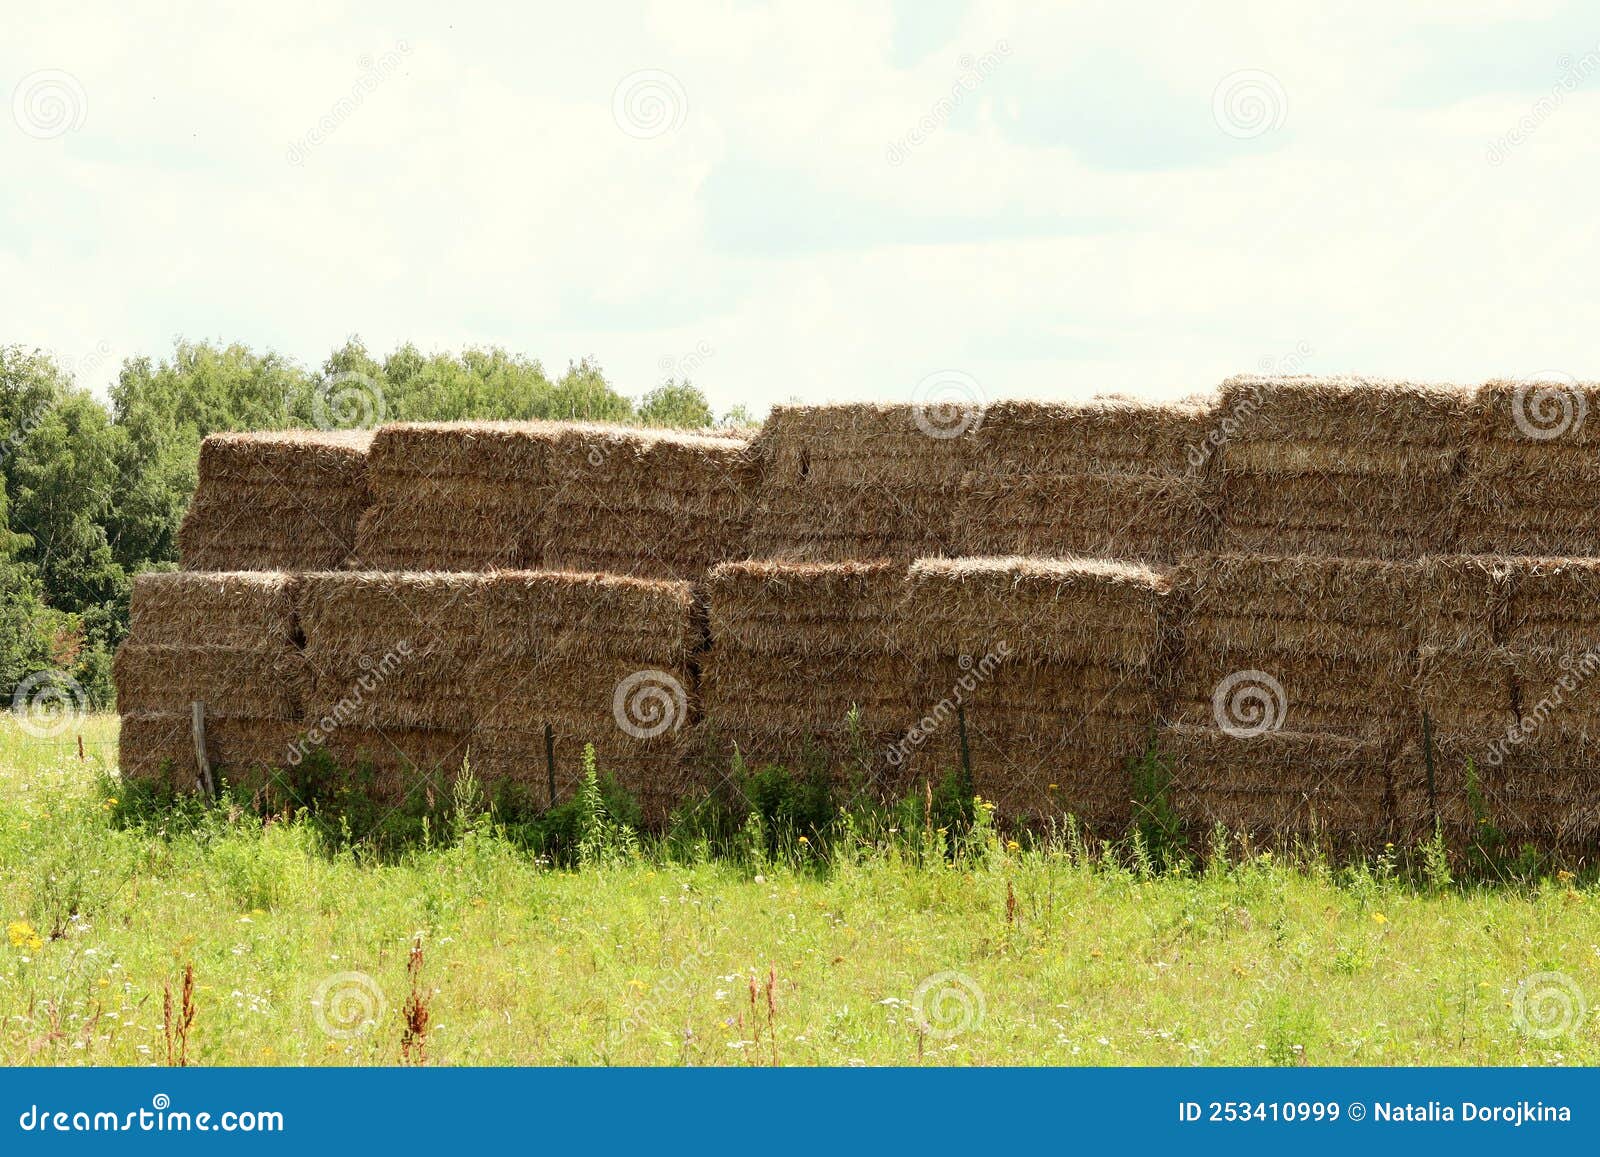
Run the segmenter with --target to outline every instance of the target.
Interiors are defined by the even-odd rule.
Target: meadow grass
[[[825,865],[811,842],[788,841],[777,858],[667,857],[660,845],[612,841],[576,870],[549,866],[477,816],[393,856],[334,841],[306,817],[270,821],[223,807],[134,824],[119,820],[112,717],[84,721],[85,759],[76,757],[75,733],[42,742],[0,721],[0,1060],[7,1064],[159,1064],[183,1048],[193,1064],[872,1064],[1600,1064],[1600,1038],[1589,996],[1600,1004],[1600,913],[1587,883],[1562,875],[1486,887],[1415,879],[1397,867],[1392,850],[1353,866],[1222,849],[1164,872],[1063,839],[1023,849],[981,826],[962,856],[923,855],[903,842],[838,839]],[[183,978],[193,965],[193,1023],[184,1034]]]

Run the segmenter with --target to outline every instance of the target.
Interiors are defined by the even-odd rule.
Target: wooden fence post
[[[203,701],[192,701],[192,731],[198,770],[198,784],[208,798],[216,799],[216,788],[208,755],[206,741],[204,705]]]

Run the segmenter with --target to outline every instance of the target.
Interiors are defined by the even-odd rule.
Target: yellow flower
[[[798,843],[802,845],[809,845],[809,839],[803,835],[798,837]]]
[[[1048,785],[1048,790],[1058,790],[1058,784],[1052,783]]]
[[[1016,851],[1020,849],[1020,843],[1015,840],[1007,840],[1006,845],[1007,849],[1011,851]]]
[[[1373,922],[1381,925],[1387,923],[1387,918],[1382,912],[1374,912],[1371,917]]]
[[[7,930],[9,941],[13,947],[23,947],[37,951],[43,947],[43,941],[31,924],[25,921],[14,921],[8,925]]]

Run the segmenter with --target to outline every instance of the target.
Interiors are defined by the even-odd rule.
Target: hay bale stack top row
[[[367,469],[371,432],[290,432],[258,434],[214,434],[203,441],[198,465],[198,487],[180,529],[179,542],[183,569],[193,571],[325,569],[341,566],[355,546],[357,522],[368,505]]]

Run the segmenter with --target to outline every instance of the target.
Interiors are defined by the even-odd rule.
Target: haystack
[[[271,719],[224,717],[207,719],[206,748],[215,781],[245,795],[270,785],[279,786],[283,781],[281,772],[291,760],[301,729],[298,723]],[[137,781],[166,791],[188,793],[199,790],[199,773],[189,714],[124,712],[119,725],[119,772],[125,780]]]
[[[544,509],[555,487],[549,459],[556,423],[462,422],[387,425],[373,437],[370,468],[373,505],[361,519],[354,562],[373,570],[470,571],[525,566]]]
[[[580,776],[583,745],[594,744],[602,767],[639,798],[653,821],[665,818],[667,808],[689,789],[683,770],[683,752],[697,706],[695,662],[704,636],[703,612],[687,582],[586,573],[500,572],[482,580],[480,643],[465,686],[476,707],[478,754],[475,760],[487,781],[522,783],[538,800],[548,800],[547,724],[554,740],[557,801],[571,797]]]
[[[714,567],[708,581],[710,647],[704,662],[702,692],[708,724],[720,739],[737,744],[748,763],[792,763],[803,752],[814,751],[828,758],[840,781],[862,771],[880,793],[895,790],[899,767],[887,762],[891,746],[901,738],[912,717],[913,664],[893,648],[894,620],[903,594],[904,568],[890,563],[812,563],[740,562]]]
[[[471,731],[475,717],[470,675],[484,646],[480,633],[484,576],[473,574],[378,572],[322,572],[300,577],[300,623],[304,638],[304,657],[312,675],[306,715],[320,730],[330,734],[343,728],[416,729],[463,733]]]
[[[699,579],[716,563],[743,557],[756,490],[755,460],[747,437],[723,433],[703,434],[583,424],[562,427],[552,438],[551,466],[554,483],[538,524],[538,544],[528,559],[547,570],[598,571],[668,579]]]
[[[1176,668],[1174,712],[1178,722],[1243,731],[1262,729],[1321,732],[1366,739],[1407,719],[1416,641],[1415,612],[1421,572],[1418,565],[1349,557],[1224,555],[1191,559],[1178,571],[1177,582],[1187,603],[1180,660]]]
[[[1161,728],[1157,746],[1168,775],[1168,799],[1180,818],[1196,833],[1221,823],[1229,832],[1247,832],[1261,836],[1318,835],[1370,842],[1392,829],[1388,762],[1391,750],[1378,738],[1353,739],[1324,733],[1269,731],[1237,736],[1213,726],[1174,724]]]
[[[1113,398],[1083,403],[1002,402],[990,407],[973,438],[972,469],[964,476],[955,524],[961,552],[974,555],[1087,555],[1164,562],[1208,547],[1216,530],[1216,504],[1210,472],[1205,469],[1212,411],[1192,403],[1144,404]]]
[[[981,428],[983,414],[975,409],[947,423],[943,414],[905,405],[776,406],[753,446],[760,463],[760,488],[749,537],[749,553],[754,558],[812,562],[863,560],[910,561],[917,557],[958,553],[955,509],[962,478],[967,469],[974,428]]]
[[[1068,810],[1098,830],[1118,829],[1129,820],[1133,776],[1130,763],[1146,750],[1157,715],[1156,666],[1164,650],[1163,611],[1171,589],[1166,570],[1100,560],[996,559],[920,560],[909,569],[906,598],[897,621],[899,650],[915,659],[918,678],[918,719],[907,744],[921,773],[936,777],[958,764],[963,718],[975,789],[1010,819],[1056,815]]]
[[[288,748],[284,736],[295,728],[309,687],[307,673],[296,646],[296,579],[275,571],[144,574],[135,580],[131,602],[131,632],[117,652],[114,668],[119,713],[136,723],[124,727],[120,742],[123,773],[189,789],[196,787],[198,764],[192,737],[192,703],[204,703],[208,756],[218,777],[235,782],[253,777],[264,768],[281,767]]]
[[[294,578],[277,572],[179,572],[138,576],[131,595],[131,632],[118,651],[114,666],[119,713],[181,716],[187,729],[193,701],[204,702],[207,719],[220,718],[295,720],[306,691],[305,671],[294,645]]]
[[[279,433],[210,435],[201,446],[198,487],[178,533],[184,569],[213,571],[318,569],[340,567],[355,546],[357,522],[368,502],[366,471],[370,432],[291,431]]]
[[[1230,378],[1222,387],[1217,418],[1230,432],[1221,449],[1221,527],[1217,548],[1240,553],[1348,555],[1409,560],[1423,554],[1451,552],[1455,544],[1454,494],[1469,408],[1469,392],[1457,387],[1363,378],[1249,377]]]
[[[1541,556],[1600,556],[1600,383],[1495,381],[1487,382],[1475,395],[1457,508],[1461,548],[1466,551]]]

